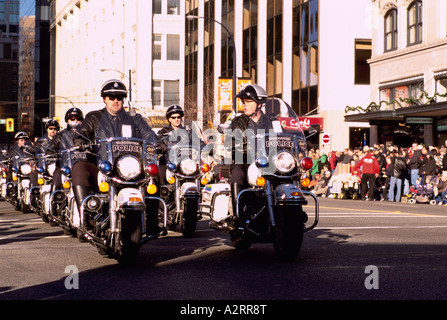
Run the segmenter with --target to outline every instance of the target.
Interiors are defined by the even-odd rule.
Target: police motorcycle
[[[170,147],[168,152],[169,158],[167,165],[166,178],[168,185],[161,187],[161,196],[168,205],[168,228],[174,232],[179,224],[180,230],[184,237],[192,237],[195,233],[197,222],[203,217],[199,211],[199,206],[201,199],[201,186],[207,184],[207,180],[204,175],[210,170],[209,164],[202,161],[201,153],[202,149],[199,139],[195,143],[191,138],[191,143],[185,144],[177,144]],[[190,140],[186,135],[181,141]]]
[[[85,154],[77,151],[78,147],[73,147],[73,148],[60,151],[60,165],[61,171],[62,189],[55,190],[51,193],[50,200],[51,205],[49,213],[49,216],[51,220],[56,222],[63,230],[65,234],[77,237],[80,233],[80,218],[73,191],[71,187],[71,172],[73,160],[78,159],[85,159]]]
[[[33,211],[42,218],[43,221],[48,223],[53,226],[59,225],[50,217],[52,185],[53,175],[56,168],[56,163],[58,160],[57,156],[53,155],[47,155],[44,153],[38,153],[36,156],[35,170],[37,171],[37,186],[32,187],[30,190],[30,204]]]
[[[96,147],[99,164],[98,186],[100,192],[86,197],[82,202],[79,214],[79,226],[74,225],[79,231],[81,236],[95,246],[100,254],[116,259],[120,265],[131,265],[135,263],[138,257],[141,246],[151,240],[158,238],[160,234],[150,235],[146,229],[146,220],[148,219],[146,211],[148,201],[154,200],[161,202],[164,208],[163,226],[166,231],[167,215],[166,205],[162,199],[154,195],[158,191],[154,180],[158,173],[158,168],[156,154],[156,148],[143,139],[124,137],[113,137],[99,140],[90,144],[90,148]]]
[[[30,212],[30,187],[31,183],[30,176],[33,170],[34,157],[31,153],[25,152],[30,155],[22,156],[14,156],[11,158],[12,178],[12,182],[7,183],[7,190],[9,202],[14,206],[16,210],[26,213]]]
[[[217,201],[222,201],[221,197],[230,197],[229,187],[213,193],[209,206],[210,218],[210,227],[229,233],[232,243],[237,250],[244,250],[249,248],[252,243],[273,243],[275,253],[282,260],[294,260],[300,253],[304,233],[314,229],[318,223],[319,217],[319,205],[317,197],[310,192],[301,189],[301,185],[307,185],[310,181],[305,172],[312,168],[312,161],[307,155],[306,137],[292,108],[280,99],[268,100],[262,111],[271,118],[276,120],[272,122],[274,130],[248,138],[248,142],[254,149],[254,161],[249,167],[247,176],[250,187],[239,192],[233,210],[233,215],[227,215],[216,208]],[[315,204],[315,212],[312,224],[306,227],[308,216],[302,207],[308,204],[306,196],[311,197]],[[319,131],[313,126],[309,131],[312,135]]]
[[[3,151],[5,152],[1,155],[0,166],[0,200],[6,200],[7,198],[7,177],[9,165],[9,157],[8,159],[6,155],[6,151]]]

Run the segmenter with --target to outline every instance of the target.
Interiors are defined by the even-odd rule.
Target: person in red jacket
[[[369,149],[364,157],[360,159],[354,167],[354,170],[361,168],[362,173],[361,184],[361,196],[362,200],[367,200],[372,201],[374,194],[374,188],[376,179],[378,176],[380,171],[380,167],[379,163],[377,159],[373,153],[373,149]],[[368,190],[368,199],[364,198]]]

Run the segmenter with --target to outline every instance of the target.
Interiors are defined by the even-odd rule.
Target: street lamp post
[[[76,107],[72,101],[66,97],[64,96],[51,95],[51,98],[62,98],[66,100],[75,108],[76,108]]]
[[[232,88],[233,94],[232,99],[233,109],[236,114],[237,112],[237,106],[236,102],[237,102],[236,96],[237,92],[237,69],[236,62],[237,64],[236,53],[236,48],[234,38],[232,34],[225,25],[224,25],[220,22],[212,18],[208,17],[204,17],[192,15],[188,15],[185,17],[189,20],[196,19],[206,19],[214,22],[220,25],[228,34],[230,38],[231,43],[233,47],[233,73]]]

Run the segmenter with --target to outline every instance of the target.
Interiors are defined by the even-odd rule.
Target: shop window
[[[436,82],[436,85],[435,90],[438,95],[435,97],[436,102],[443,102],[447,101],[447,96],[446,98],[447,92],[447,70],[443,75],[435,78]]]
[[[385,87],[380,89],[380,101],[384,101],[388,102],[386,109],[388,110],[397,109],[403,107],[407,107],[419,104],[419,100],[421,96],[423,89],[423,81],[414,82],[414,83],[398,85],[391,87]]]

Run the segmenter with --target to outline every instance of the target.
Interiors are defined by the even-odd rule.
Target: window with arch
[[[396,50],[397,48],[398,38],[398,32],[397,13],[397,9],[393,8],[388,11],[385,16],[384,23],[384,52]]]
[[[408,46],[418,44],[422,42],[422,1],[417,0],[413,2],[408,8],[407,17],[408,24],[407,31],[407,40]]]

